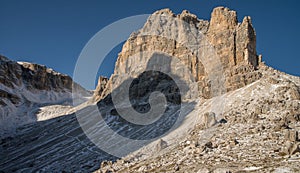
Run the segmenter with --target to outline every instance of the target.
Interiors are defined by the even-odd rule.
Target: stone
[[[285,136],[284,137],[286,141],[289,141],[294,142],[299,140],[298,137],[298,131],[292,130],[293,129],[289,130],[285,130]]]
[[[205,128],[208,128],[213,126],[217,123],[216,116],[214,112],[208,112],[204,114],[203,117],[204,124]]]
[[[143,165],[144,166],[141,166],[138,170],[138,172],[145,172],[147,169],[147,167]]]
[[[292,155],[300,151],[299,148],[299,144],[293,142],[287,141],[285,143],[285,149],[284,147],[283,152],[287,155]]]
[[[212,149],[213,147],[212,141],[211,143],[210,141],[204,144],[206,145],[203,145],[207,148]]]
[[[219,123],[224,124],[228,123],[227,122],[227,120],[222,118],[223,119],[219,120]]]
[[[233,173],[229,170],[231,169],[225,168],[218,168],[214,170],[213,173]]]
[[[202,168],[198,170],[197,173],[210,173],[210,171],[206,168]]]
[[[179,171],[180,169],[179,165],[177,163],[174,167],[175,172],[176,171]]]
[[[299,144],[295,143],[296,144],[293,144],[289,151],[290,155],[294,155],[295,154],[298,152],[300,152]]]
[[[162,139],[161,139],[157,142],[156,146],[156,150],[159,151],[160,151],[168,147],[168,146],[167,142]]]
[[[289,87],[288,93],[289,93],[292,100],[300,100],[300,91],[299,87],[296,87],[298,86],[293,83],[290,83],[288,87]]]

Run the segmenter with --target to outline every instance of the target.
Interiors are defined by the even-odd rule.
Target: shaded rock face
[[[60,91],[65,90],[69,90],[69,92],[72,88],[73,81],[72,81],[71,77],[60,73],[58,73],[42,65],[29,63],[21,63],[22,67],[22,78],[27,84],[27,88],[30,89],[49,90]]]
[[[54,71],[54,70],[50,69],[43,65],[29,63],[25,62],[21,62],[17,63],[8,59],[1,55],[1,63],[0,70],[1,74],[0,83],[10,88],[14,88],[23,84],[30,90],[38,89],[39,90],[51,90],[58,91],[67,90],[71,91],[73,83],[71,77]]]
[[[113,76],[123,74],[134,74],[138,75],[139,71],[135,68],[136,64],[145,64],[150,60],[142,53],[146,51],[163,52],[180,59],[190,71],[198,85],[198,95],[205,98],[210,98],[214,96],[212,87],[213,83],[210,78],[211,72],[207,69],[208,64],[200,58],[207,56],[209,61],[214,61],[215,56],[211,55],[209,48],[201,48],[206,44],[210,44],[213,48],[220,62],[220,69],[225,77],[224,84],[224,89],[221,93],[238,89],[259,79],[261,75],[257,70],[260,61],[256,53],[256,35],[249,16],[245,17],[242,23],[238,23],[236,12],[223,7],[218,7],[213,10],[210,21],[201,20],[194,15],[185,10],[180,14],[176,15],[168,9],[164,9],[156,12],[151,16],[140,31],[133,33],[125,43],[116,63],[114,74]],[[200,44],[200,49],[191,49],[185,44]],[[138,59],[132,60],[129,58],[136,55],[140,55]],[[171,67],[175,69],[180,69],[180,67]],[[196,51],[202,52],[203,56]]]
[[[122,136],[130,139],[139,140],[150,140],[158,137],[164,134],[172,128],[177,125],[176,122],[181,115],[183,117],[187,114],[182,114],[180,115],[179,111],[181,107],[180,91],[178,87],[171,77],[161,72],[155,71],[146,71],[133,80],[129,88],[129,105],[123,106],[117,110],[116,107],[118,107],[117,102],[113,102],[112,97],[113,94],[110,94],[101,100],[97,103],[98,109],[101,113],[101,115],[108,126],[117,133]],[[151,123],[146,125],[142,125],[128,121],[122,117],[122,114],[127,114],[131,113],[128,108],[132,106],[132,108],[142,116],[146,113],[150,111],[151,107],[155,107],[156,104],[162,104],[162,102],[151,103],[150,98],[152,93],[156,92],[157,91],[163,94],[166,100],[166,107],[162,115],[156,114],[152,115],[155,121]],[[114,92],[116,92],[118,98],[124,97],[121,91],[124,90],[124,84],[121,84],[120,87],[114,89]],[[129,130],[121,130],[123,129],[131,129]]]
[[[91,94],[80,86],[72,81],[71,77],[57,72],[45,66],[41,65],[24,62],[18,62],[12,61],[3,56],[0,56],[0,125],[1,123],[0,133],[2,137],[8,134],[20,125],[36,121],[35,112],[39,106],[53,104],[72,104],[72,89],[75,89],[79,95],[87,96]]]

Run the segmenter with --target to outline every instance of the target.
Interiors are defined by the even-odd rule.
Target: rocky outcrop
[[[102,76],[101,75],[98,79],[97,85],[93,95],[93,101],[98,101],[104,96],[102,95],[106,95],[108,94],[104,93],[104,91],[108,82],[108,78]]]
[[[207,31],[207,36],[210,42],[214,47],[220,57],[224,68],[225,68],[226,82],[226,90],[231,91],[240,88],[249,84],[257,80],[262,76],[260,72],[256,71],[258,67],[260,61],[256,53],[256,35],[249,16],[244,17],[242,23],[238,23],[237,18],[236,12],[223,7],[219,7],[214,9],[212,13],[208,33]]]
[[[17,62],[10,60],[4,56],[0,56],[0,122],[1,126],[0,131],[1,137],[8,135],[16,128],[21,125],[36,121],[37,119],[35,113],[39,106],[53,104],[63,104],[72,105],[72,89],[74,89],[73,96],[77,97],[84,96],[91,96],[90,92],[86,90],[76,83],[74,83],[71,77],[57,72],[43,65],[36,64],[25,62]]]
[[[144,52],[162,52],[179,59],[189,70],[189,72],[174,72],[176,75],[184,73],[191,73],[193,77],[198,84],[198,92],[200,97],[209,98],[215,96],[212,86],[217,81],[212,81],[211,77],[216,70],[209,69],[209,63],[220,61],[220,63],[211,68],[217,68],[221,71],[219,75],[224,75],[224,83],[222,84],[224,88],[220,93],[231,91],[247,85],[257,80],[261,77],[261,73],[256,70],[259,68],[259,59],[256,53],[256,35],[250,19],[247,15],[241,23],[238,23],[236,12],[223,7],[217,7],[212,12],[210,21],[198,19],[196,15],[192,14],[185,10],[180,14],[176,15],[169,9],[159,10],[149,17],[143,28],[139,32],[133,33],[125,43],[116,63],[114,74],[112,78],[125,74],[129,74],[135,77],[145,69],[142,64],[146,66],[151,57]],[[181,66],[171,65],[175,69],[181,69]],[[194,44],[199,48],[190,48]],[[130,58],[135,56],[140,58]],[[217,55],[210,52],[214,51]],[[204,60],[205,56],[209,57]],[[112,89],[108,86],[108,90]]]
[[[62,74],[55,71],[43,65],[25,62],[14,62],[3,56],[1,56],[1,64],[0,68],[1,76],[0,83],[7,87],[12,88],[18,87],[24,84],[27,89],[32,90],[36,89],[41,90],[49,90],[60,91],[67,90],[71,91],[73,82],[71,78],[67,75]],[[79,84],[74,84],[77,85]]]
[[[22,79],[27,83],[26,87],[29,89],[49,90],[58,91],[68,90],[72,90],[72,86],[73,82],[71,77],[70,76],[59,73],[43,65],[36,64],[24,62],[18,62],[21,66],[22,74]]]

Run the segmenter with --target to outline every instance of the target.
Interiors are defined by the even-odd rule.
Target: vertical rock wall
[[[141,71],[137,70],[137,65],[143,66],[149,62],[149,58],[142,53],[148,51],[159,52],[163,52],[171,56],[179,58],[189,69],[194,78],[198,84],[199,97],[209,98],[213,97],[212,90],[212,82],[209,76],[211,72],[208,68],[210,62],[202,62],[198,52],[185,45],[199,44],[204,47],[208,43],[213,47],[219,59],[221,70],[224,76],[224,92],[235,90],[253,82],[259,79],[261,75],[257,70],[259,62],[256,52],[256,35],[249,16],[245,17],[242,23],[238,23],[236,12],[224,7],[217,7],[212,12],[210,21],[198,19],[196,15],[192,14],[185,10],[181,14],[175,15],[171,10],[167,9],[156,11],[153,15],[149,17],[143,28],[140,31],[133,33],[123,46],[122,50],[119,54],[118,59],[115,66],[115,70],[113,76],[125,74],[134,74],[138,75]],[[201,56],[206,56],[209,61],[213,62],[214,60],[208,58],[216,58],[207,53]],[[200,51],[205,53],[210,51],[202,47]],[[138,60],[130,59],[130,57],[138,55]],[[206,41],[204,45],[201,39]],[[109,91],[110,86],[106,87]]]

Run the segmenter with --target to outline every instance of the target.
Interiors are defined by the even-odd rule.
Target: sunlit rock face
[[[181,73],[191,74],[198,86],[198,93],[200,97],[209,98],[217,95],[212,87],[213,83],[212,75],[222,76],[223,80],[223,90],[218,92],[223,93],[240,88],[259,79],[262,75],[257,71],[260,61],[256,53],[256,35],[249,16],[245,17],[242,23],[238,23],[236,12],[223,7],[217,7],[212,12],[210,21],[198,19],[196,15],[192,14],[185,10],[180,14],[176,15],[171,10],[167,9],[160,10],[154,13],[150,16],[142,29],[132,34],[125,43],[116,63],[114,73],[112,77],[128,74],[136,77],[144,68],[142,66],[148,63],[151,57],[142,52],[162,52],[179,59],[189,70],[189,72],[180,71],[180,66],[177,64],[172,64],[172,69],[176,69],[177,73]],[[113,81],[109,81],[110,85],[107,85],[109,91]],[[217,71],[221,72],[218,74],[213,74]]]
[[[93,101],[99,101],[103,96],[104,95],[108,95],[104,93],[104,91],[108,82],[108,78],[102,76],[101,75],[98,79],[97,85],[93,95]]]

